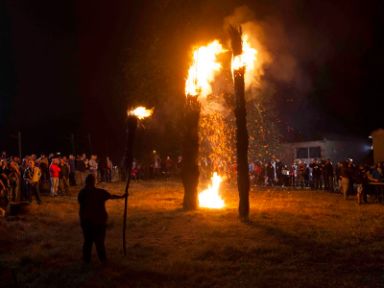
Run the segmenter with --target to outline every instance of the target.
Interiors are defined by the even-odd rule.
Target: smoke
[[[224,30],[227,31],[229,26],[241,26],[243,31],[243,39],[245,35],[251,47],[256,49],[256,60],[254,63],[254,68],[250,71],[246,71],[245,78],[245,88],[249,91],[256,88],[259,88],[263,85],[262,80],[265,71],[265,67],[270,64],[273,60],[270,53],[266,47],[264,43],[265,37],[264,29],[262,23],[255,20],[254,13],[246,6],[242,6],[235,9],[232,15],[225,17],[224,22]]]
[[[241,25],[244,34],[248,34],[251,45],[257,49],[257,60],[255,69],[252,75],[247,75],[252,79],[246,79],[246,88],[248,91],[254,89],[261,91],[265,85],[272,85],[266,81],[271,81],[286,84],[291,84],[295,86],[300,93],[307,93],[311,88],[311,83],[310,79],[306,77],[302,70],[295,54],[299,51],[307,55],[309,51],[305,51],[301,35],[290,38],[286,29],[280,18],[273,16],[266,17],[261,20],[256,19],[253,11],[244,5],[235,9],[231,15],[224,18],[224,30],[227,30],[229,25]]]

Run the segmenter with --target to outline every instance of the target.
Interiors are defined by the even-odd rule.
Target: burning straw
[[[199,131],[201,107],[200,101],[212,93],[211,83],[214,79],[216,73],[221,70],[221,65],[216,58],[219,53],[223,52],[222,45],[216,40],[207,45],[199,47],[194,50],[192,64],[189,69],[185,87],[186,98],[185,101],[184,129],[182,179],[184,187],[184,198],[183,205],[184,209],[189,210],[196,209],[198,205],[197,196],[197,188],[200,174],[198,165],[199,153]]]

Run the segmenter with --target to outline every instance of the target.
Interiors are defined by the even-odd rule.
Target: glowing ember
[[[138,107],[127,112],[129,114],[127,115],[132,115],[137,117],[137,118],[141,120],[150,116],[153,114],[153,109],[146,109],[145,107],[141,106]]]
[[[216,74],[220,71],[222,67],[220,63],[218,63],[216,58],[218,54],[224,52],[222,45],[221,45],[217,39],[206,46],[202,46],[194,50],[193,55],[193,62],[188,72],[188,77],[186,81],[185,92],[187,96],[200,96],[204,97],[212,93],[211,83],[212,83]]]
[[[232,65],[232,69],[233,71],[239,69],[243,67],[245,67],[247,74],[252,75],[252,73],[255,68],[255,64],[256,60],[257,50],[251,47],[247,34],[243,34],[242,38],[243,44],[243,53],[233,58]]]
[[[224,201],[221,197],[219,193],[219,188],[222,181],[222,177],[217,174],[215,171],[211,179],[212,183],[207,189],[199,193],[198,197],[199,201],[199,205],[200,207],[217,209],[222,208],[225,206]]]

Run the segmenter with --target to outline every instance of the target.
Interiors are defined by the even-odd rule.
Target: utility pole
[[[18,131],[18,146],[19,158],[22,159],[22,138],[21,131]]]
[[[87,138],[88,138],[89,150],[89,151],[92,156],[92,151],[93,153],[92,149],[92,146],[91,135],[92,134],[88,133]]]
[[[76,155],[75,142],[75,138],[74,133],[71,133],[70,139],[72,152],[74,156]]]

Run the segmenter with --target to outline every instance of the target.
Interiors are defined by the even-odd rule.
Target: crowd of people
[[[25,201],[32,202],[33,197],[39,205],[42,203],[41,190],[53,197],[60,195],[66,195],[69,191],[69,186],[84,185],[86,176],[92,174],[100,181],[111,182],[114,171],[113,163],[109,157],[99,160],[96,155],[92,155],[88,158],[85,154],[74,156],[75,155],[63,156],[59,154],[42,155],[38,156],[34,154],[28,155],[21,159],[19,156],[8,156],[6,152],[2,152],[0,159],[0,206],[4,206],[9,202],[16,202]]]
[[[96,155],[87,156],[86,154],[65,156],[58,154],[43,155],[38,156],[34,154],[21,158],[17,156],[9,156],[4,151],[0,158],[0,207],[11,201],[26,201],[31,202],[34,197],[38,204],[42,203],[41,190],[53,197],[67,194],[70,186],[84,186],[87,175],[92,174],[98,182],[112,182],[112,178],[126,177],[123,170],[114,165],[108,156],[99,159]],[[361,201],[367,201],[367,195],[371,193],[374,188],[368,183],[383,182],[383,163],[378,163],[372,167],[356,163],[351,159],[333,164],[330,159],[320,160],[315,159],[309,162],[297,161],[288,165],[277,159],[267,161],[250,161],[249,166],[251,185],[297,188],[319,190],[342,193],[346,199],[348,195],[357,194]],[[168,155],[163,158],[154,150],[148,162],[141,162],[134,159],[130,176],[132,180],[162,178],[167,178],[180,175],[182,164],[182,156],[173,158]],[[231,179],[236,179],[236,165],[215,165],[205,158],[199,162],[201,173],[207,175],[215,169],[222,170],[224,175]]]
[[[372,166],[361,163],[355,163],[352,158],[344,161],[334,163],[329,159],[314,159],[307,163],[304,161],[296,161],[290,165],[286,165],[279,160],[274,160],[265,162],[255,161],[250,163],[249,168],[252,183],[265,186],[275,186],[288,187],[318,190],[326,190],[332,192],[338,192],[343,194],[345,199],[350,195],[357,195],[360,204],[362,201],[367,202],[367,195],[372,194],[378,194],[376,190],[380,189],[369,184],[376,183],[382,183],[384,180],[384,163],[380,162]]]
[[[252,185],[268,187],[280,187],[284,188],[322,190],[331,192],[342,193],[346,199],[350,195],[357,195],[360,201],[367,202],[367,195],[372,194],[378,195],[377,190],[382,188],[372,186],[371,183],[380,183],[384,182],[384,163],[378,163],[372,166],[362,163],[358,163],[349,158],[344,161],[334,163],[329,159],[313,159],[309,161],[297,160],[292,163],[286,164],[278,159],[274,159],[267,161],[251,161],[249,164],[249,174]],[[163,159],[155,152],[148,166],[134,160],[133,168],[131,173],[132,179],[143,179],[163,176],[168,177],[174,175],[179,176],[182,165],[182,157],[178,156],[174,161],[169,155]],[[203,158],[199,160],[200,172],[200,176],[209,178],[215,170],[220,174],[225,176],[231,181],[235,181],[236,169],[236,165],[232,163],[213,163],[207,158]]]

